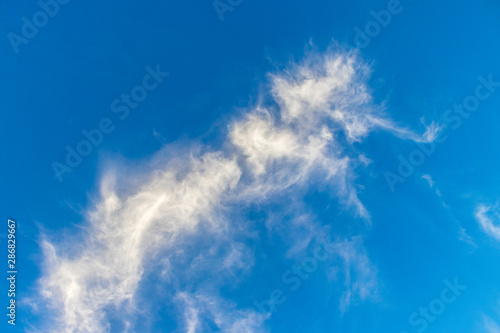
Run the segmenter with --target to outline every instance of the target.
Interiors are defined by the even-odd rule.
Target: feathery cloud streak
[[[290,64],[286,70],[270,75],[269,102],[251,108],[240,118],[228,124],[229,134],[222,149],[190,143],[175,156],[162,163],[149,163],[148,171],[133,175],[140,181],[127,181],[119,172],[107,171],[101,182],[100,199],[85,217],[84,241],[76,245],[52,241],[47,238],[42,241],[45,259],[40,291],[43,298],[57,313],[59,321],[48,330],[74,332],[102,332],[110,329],[108,314],[133,303],[141,281],[149,272],[150,258],[171,252],[183,246],[179,240],[184,236],[196,234],[201,226],[215,231],[233,227],[224,216],[238,210],[239,205],[251,202],[260,202],[289,193],[289,188],[306,188],[319,181],[332,184],[340,201],[357,215],[368,220],[369,214],[357,195],[357,188],[354,183],[356,159],[365,160],[351,143],[360,142],[372,131],[385,130],[400,138],[422,142],[432,140],[437,127],[431,125],[422,136],[397,125],[385,115],[382,108],[374,104],[366,84],[371,70],[353,51],[331,50],[323,54],[310,54],[301,64]],[[176,302],[183,301],[187,309],[186,332],[197,332],[201,315],[208,316],[223,331],[236,332],[246,319],[260,316],[252,310],[235,310],[223,300],[206,300],[211,296],[185,293],[179,290]],[[361,280],[346,282],[348,290],[342,302],[343,310],[351,303],[353,289],[363,300],[375,283],[370,276],[372,269],[366,256],[352,257],[346,242],[346,260],[352,260],[359,267],[354,269]],[[232,258],[231,269],[241,269]],[[233,312],[222,321],[221,313]],[[173,149],[167,146],[158,156]]]

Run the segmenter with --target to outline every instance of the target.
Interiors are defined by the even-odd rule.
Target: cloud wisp
[[[192,142],[178,149],[168,145],[150,161],[145,163],[145,171],[121,172],[120,168],[106,170],[101,181],[99,198],[84,217],[83,240],[78,242],[61,242],[45,236],[41,242],[45,259],[39,284],[42,301],[52,308],[58,319],[45,331],[86,332],[99,332],[111,330],[109,315],[124,308],[132,309],[142,282],[151,272],[154,260],[176,253],[178,259],[186,250],[183,240],[186,236],[203,233],[217,241],[223,233],[234,250],[227,256],[223,270],[244,271],[241,256],[252,256],[230,237],[243,232],[226,217],[230,214],[236,214],[242,206],[284,196],[294,196],[295,189],[306,189],[317,183],[329,183],[339,201],[355,216],[369,221],[370,215],[358,196],[359,187],[355,185],[356,169],[366,158],[353,143],[362,141],[372,131],[385,130],[402,139],[426,142],[434,137],[435,127],[430,126],[422,136],[398,125],[384,114],[383,108],[374,104],[367,85],[370,69],[353,51],[331,50],[321,54],[310,54],[300,64],[290,64],[285,70],[270,74],[269,93],[262,99],[269,101],[249,108],[243,115],[228,124],[228,135],[222,147],[205,146]],[[266,318],[251,309],[237,309],[235,304],[202,291],[186,291],[180,286],[173,287],[176,296],[171,302],[182,305],[185,310],[184,318],[185,332],[198,332],[204,320],[209,320],[224,332],[239,332],[248,320],[263,322]],[[374,284],[372,267],[366,255],[358,249],[358,241],[339,244],[347,269],[346,291],[341,306],[344,312],[357,296],[362,300],[371,295]],[[173,257],[165,269],[167,277],[176,266]],[[252,333],[260,329],[253,326]]]
[[[480,226],[485,233],[489,236],[500,242],[500,213],[498,205],[492,206],[484,204],[480,204],[477,208],[475,213],[475,217]]]

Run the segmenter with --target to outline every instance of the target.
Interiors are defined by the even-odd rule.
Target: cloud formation
[[[214,323],[219,331],[231,333],[253,333],[267,332],[260,326],[268,316],[252,310],[245,310],[237,309],[235,305],[223,300],[219,297],[212,295],[208,295],[201,293],[192,294],[182,293],[178,293],[177,299],[183,308],[186,331],[188,333],[202,332],[207,331],[207,321]]]
[[[292,63],[283,71],[270,74],[269,93],[259,105],[249,108],[244,115],[228,124],[229,133],[222,149],[190,143],[168,158],[152,160],[146,170],[132,175],[135,180],[127,179],[125,174],[108,170],[101,181],[100,198],[84,217],[86,222],[82,242],[67,244],[45,237],[42,243],[45,258],[43,275],[40,280],[40,293],[44,300],[57,314],[56,324],[46,329],[56,332],[103,332],[111,328],[108,315],[134,303],[141,282],[150,273],[151,259],[185,251],[181,241],[184,236],[209,231],[214,232],[228,230],[229,243],[232,250],[224,260],[222,270],[241,271],[241,256],[250,257],[248,250],[231,240],[231,233],[236,229],[226,217],[238,211],[240,205],[290,194],[290,188],[307,188],[316,182],[329,184],[340,201],[357,216],[369,220],[369,214],[358,196],[358,187],[355,183],[356,166],[367,164],[368,159],[352,145],[376,130],[387,131],[402,139],[425,142],[435,138],[438,127],[432,123],[421,136],[398,125],[384,114],[383,108],[374,104],[367,85],[370,69],[353,51],[331,50],[321,54],[310,54],[299,64]],[[224,332],[239,332],[247,328],[246,321],[261,322],[267,319],[249,309],[237,309],[235,304],[201,291],[186,291],[178,287],[174,302],[183,306],[185,332],[199,332],[207,319]],[[346,292],[341,302],[344,312],[354,300],[363,300],[373,295],[375,269],[360,246],[360,239],[338,244],[346,265]],[[169,276],[176,265],[168,259],[164,276]],[[257,332],[261,329],[254,325],[248,331]]]
[[[498,206],[491,206],[482,204],[477,207],[475,214],[476,219],[479,224],[484,232],[489,236],[499,241],[500,241],[500,223],[499,225],[500,218],[500,214]]]
[[[343,262],[345,279],[344,283],[345,287],[345,291],[340,302],[340,309],[344,314],[352,303],[357,303],[369,299],[375,300],[379,297],[378,292],[377,270],[370,261],[367,255],[360,236],[357,236],[352,239],[337,243],[337,251]]]

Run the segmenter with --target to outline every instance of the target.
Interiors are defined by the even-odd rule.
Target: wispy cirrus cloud
[[[342,270],[344,277],[344,284],[345,290],[339,304],[342,313],[346,312],[350,306],[369,299],[376,300],[379,298],[379,286],[376,267],[371,263],[364,247],[362,239],[359,235],[350,239],[336,242],[335,246],[336,252],[342,263]],[[332,276],[336,276],[337,272]]]
[[[483,329],[488,333],[500,333],[500,327],[494,320],[489,317],[485,315],[483,315]]]
[[[477,208],[475,212],[475,217],[480,226],[485,233],[489,236],[499,241],[500,241],[500,212],[498,206],[498,204],[494,206],[489,205],[485,204],[480,204]]]
[[[41,294],[56,303],[62,313],[61,320],[65,331],[97,332],[103,329],[104,314],[103,309],[108,306],[115,306],[132,299],[144,272],[145,258],[159,249],[167,248],[175,244],[175,237],[181,233],[193,232],[201,221],[216,223],[217,206],[226,190],[235,188],[241,173],[235,161],[223,158],[220,154],[207,153],[199,157],[188,157],[183,161],[184,169],[155,170],[146,184],[141,184],[139,191],[121,199],[114,190],[114,176],[107,175],[101,187],[101,201],[88,215],[85,239],[76,255],[70,258],[65,256],[67,246],[72,247],[72,244],[55,246],[44,240],[43,244],[46,261],[44,266],[49,268],[40,283],[44,286]]]
[[[261,325],[269,316],[250,309],[239,309],[233,304],[215,295],[198,292],[194,294],[182,293],[177,294],[176,300],[184,316],[186,332],[190,333],[207,331],[209,322],[214,323],[219,331],[231,333],[259,333],[268,332]]]
[[[445,201],[442,194],[431,175],[427,174],[421,175],[421,179],[425,180],[431,189],[433,189],[438,197],[443,207],[452,213],[452,211]],[[462,224],[459,220],[455,220],[455,224],[457,225],[458,231],[458,238],[462,241],[470,245],[475,249],[477,245],[472,237],[468,234],[466,230],[462,225]]]
[[[438,195],[440,198],[442,195],[440,191],[435,185],[435,183],[431,176],[427,174],[424,174],[421,178],[425,180],[426,180],[430,187],[430,188],[435,190],[437,196]]]
[[[196,272],[196,262],[203,261],[205,265],[217,265],[221,272],[230,271],[232,275],[247,269],[241,263],[244,257],[251,261],[252,251],[231,238],[242,234],[242,228],[232,224],[227,217],[238,212],[241,206],[288,195],[296,201],[302,198],[292,190],[308,188],[316,183],[329,183],[337,198],[355,215],[369,221],[370,215],[358,196],[359,187],[355,185],[356,167],[368,160],[352,143],[361,141],[372,131],[385,130],[400,138],[419,142],[432,140],[436,128],[430,126],[422,136],[398,125],[385,114],[383,108],[374,104],[367,86],[370,69],[355,52],[333,49],[321,54],[312,52],[300,64],[292,63],[285,70],[270,74],[269,92],[260,104],[250,108],[239,118],[228,123],[229,133],[222,147],[204,146],[193,142],[182,145],[181,149],[173,145],[167,146],[152,159],[144,163],[144,170],[129,172],[124,166],[108,167],[102,178],[99,198],[85,214],[82,241],[66,243],[55,240],[46,235],[41,243],[44,253],[43,274],[40,280],[40,292],[44,302],[54,310],[56,321],[47,327],[47,331],[86,332],[102,332],[110,329],[109,315],[127,307],[133,308],[141,282],[150,274],[153,261],[164,258],[162,273],[166,280],[181,279],[176,274],[177,260],[191,267],[185,272]],[[267,319],[250,309],[240,308],[233,302],[216,297],[212,292],[178,283],[171,286],[176,296],[171,302],[182,305],[184,322],[179,324],[188,332],[203,331],[203,323],[209,321],[223,332],[238,332],[247,328],[246,321],[262,323]],[[373,296],[376,289],[375,269],[362,248],[359,239],[338,244],[338,250],[345,262],[346,292],[341,303],[343,312],[353,303]],[[215,243],[225,240],[231,250],[222,258],[206,256],[182,242],[185,237],[200,233]],[[214,284],[220,285],[232,279],[220,275]],[[248,332],[257,332],[264,328],[253,325]],[[292,241],[290,249],[298,244]]]

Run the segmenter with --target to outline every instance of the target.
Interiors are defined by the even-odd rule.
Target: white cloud
[[[442,127],[434,123],[426,127],[424,135],[419,135],[408,129],[399,126],[383,114],[382,107],[374,105],[370,92],[366,84],[371,70],[368,65],[359,60],[356,52],[328,52],[324,54],[309,55],[300,65],[293,64],[284,72],[272,76],[272,92],[279,105],[284,122],[289,123],[299,122],[300,127],[307,129],[317,129],[318,125],[328,120],[332,121],[343,129],[346,137],[351,141],[359,141],[373,130],[380,129],[388,131],[400,138],[421,142],[428,142],[433,141]]]
[[[444,200],[441,192],[436,185],[434,179],[429,174],[425,174],[420,177],[427,182],[430,188],[434,190],[436,194],[440,199],[442,206],[448,210],[452,214],[453,214],[449,207]],[[472,246],[474,250],[477,246],[474,241],[472,237],[468,234],[465,228],[464,228],[459,220],[455,220],[455,224],[457,225],[458,231],[458,239]]]
[[[344,205],[353,208],[356,215],[368,220],[370,215],[358,197],[358,189],[354,181],[359,158],[367,167],[369,159],[352,144],[342,144],[341,135],[350,143],[359,142],[373,130],[386,130],[401,138],[420,142],[432,140],[438,128],[432,123],[422,136],[398,126],[384,114],[382,108],[374,105],[366,83],[370,70],[353,52],[329,51],[322,55],[311,55],[300,64],[291,64],[286,71],[271,75],[270,102],[250,109],[242,118],[230,123],[227,141],[220,151],[192,144],[183,146],[181,152],[174,149],[168,162],[161,158],[154,159],[145,170],[133,173],[108,171],[102,179],[100,198],[85,216],[84,241],[66,243],[47,238],[42,242],[45,258],[39,291],[56,313],[57,324],[47,329],[57,332],[99,332],[108,329],[107,311],[115,311],[134,302],[139,285],[151,263],[150,258],[174,251],[183,253],[183,245],[179,241],[184,235],[195,234],[202,230],[232,230],[226,214],[249,202],[261,202],[290,193],[289,188],[307,188],[313,182],[329,184]],[[236,309],[234,304],[201,293],[176,291],[185,308],[186,332],[198,332],[206,315],[224,332],[240,332],[252,319],[265,320],[251,311]],[[376,287],[374,269],[359,244],[360,239],[338,244],[338,250],[345,262],[347,291],[342,302],[344,310],[353,302],[373,297]],[[246,269],[241,263],[244,257],[251,262],[251,252],[244,246],[227,239],[231,251],[223,259],[223,269],[233,272]],[[166,271],[177,266],[168,258],[161,258],[164,265],[161,274],[167,281],[176,275]]]
[[[472,246],[474,249],[477,248],[477,244],[475,243],[473,239],[460,224],[461,223],[458,223],[459,231],[459,239],[464,242]]]
[[[443,124],[439,124],[433,121],[432,121],[430,125],[428,125],[428,126],[424,124],[426,130],[422,137],[421,142],[432,142],[437,139],[441,131],[444,129],[445,125]]]
[[[268,316],[251,309],[242,310],[237,308],[235,304],[225,301],[219,297],[201,292],[191,294],[184,292],[179,292],[176,297],[184,315],[186,331],[187,333],[202,332],[206,331],[206,327],[210,323],[215,325],[219,331],[226,333],[261,333],[268,332],[261,326]]]
[[[363,245],[361,237],[357,236],[349,240],[340,241],[335,244],[335,252],[339,255],[343,262],[343,267],[345,291],[340,302],[340,308],[343,314],[351,305],[367,299],[378,300],[378,281],[376,268],[370,261]]]
[[[98,332],[103,330],[104,308],[111,306],[118,306],[123,302],[132,299],[144,271],[143,263],[147,262],[147,257],[162,249],[172,246],[176,236],[181,232],[193,232],[200,221],[216,223],[215,212],[225,191],[235,187],[240,177],[240,171],[234,160],[225,159],[219,154],[208,154],[185,161],[184,169],[154,172],[148,183],[143,185],[136,193],[124,199],[118,197],[109,183],[111,177],[106,178],[101,189],[101,203],[90,213],[86,240],[77,255],[70,257],[65,255],[65,248],[57,248],[44,241],[45,263],[46,273],[41,281],[43,295],[52,301],[60,310],[62,330],[70,332]]]
[[[430,175],[425,174],[420,178],[427,180],[428,183],[431,188],[433,188],[435,184]]]
[[[425,180],[426,180],[430,187],[430,188],[434,189],[437,195],[441,197],[442,195],[438,188],[435,185],[435,183],[431,176],[427,174],[426,174],[421,177],[421,178]],[[444,203],[445,207],[447,207]]]
[[[476,219],[481,227],[485,233],[499,241],[500,241],[500,223],[499,225],[500,218],[500,214],[498,206],[489,206],[484,204],[480,204],[476,210],[475,215]]]
[[[352,177],[352,171],[350,167],[350,158],[343,154],[338,144],[334,142],[332,132],[325,126],[309,130],[302,128],[300,124],[278,123],[267,110],[259,108],[250,114],[244,119],[234,124],[230,134],[231,140],[243,155],[253,176],[252,180],[241,193],[241,199],[250,200],[258,200],[275,194],[294,185],[304,185],[314,175],[320,175],[323,180],[337,186],[339,196],[356,208],[360,216],[368,218],[368,213],[358,198],[355,189],[350,181]]]

